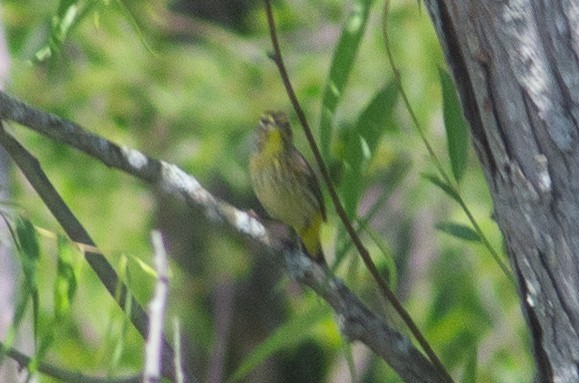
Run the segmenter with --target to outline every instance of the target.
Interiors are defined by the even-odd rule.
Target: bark
[[[521,302],[532,338],[537,370],[537,380],[547,382],[579,382],[579,163],[578,139],[579,105],[579,2],[575,0],[425,0],[459,92],[465,115],[470,125],[473,142],[493,198],[495,218],[504,236],[512,267],[517,279]]]

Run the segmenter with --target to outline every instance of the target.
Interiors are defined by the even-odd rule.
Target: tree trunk
[[[513,270],[516,275],[521,302],[532,338],[537,370],[537,380],[544,382],[579,382],[579,161],[578,138],[579,116],[579,0],[425,0],[459,92],[477,154],[483,166],[486,179],[493,197],[495,216],[505,239]]]

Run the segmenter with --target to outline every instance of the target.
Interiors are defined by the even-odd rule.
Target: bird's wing
[[[327,217],[323,196],[320,187],[318,180],[314,172],[309,164],[303,156],[298,150],[294,148],[296,156],[291,156],[291,158],[295,158],[296,161],[295,166],[299,168],[300,172],[299,173],[304,175],[304,180],[307,184],[309,190],[311,190],[314,194],[318,204],[324,221],[326,221]]]

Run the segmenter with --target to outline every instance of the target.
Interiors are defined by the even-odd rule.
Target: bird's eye
[[[265,115],[260,118],[260,124],[264,126],[268,126],[273,124],[275,122],[271,115]]]

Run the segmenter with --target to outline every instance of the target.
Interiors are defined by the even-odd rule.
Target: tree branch
[[[53,115],[31,107],[24,103],[0,92],[0,119],[13,120],[38,132],[53,140],[69,145],[112,167],[122,170],[177,198],[182,198],[191,206],[201,209],[209,219],[215,222],[226,222],[235,230],[260,243],[270,250],[272,255],[281,259],[289,275],[299,282],[310,287],[334,309],[342,331],[349,339],[363,342],[390,365],[407,382],[440,382],[446,380],[446,376],[414,347],[408,338],[385,324],[373,313],[337,278],[329,273],[328,269],[318,265],[302,252],[290,248],[279,239],[274,237],[255,216],[240,210],[213,196],[199,184],[197,180],[174,165],[150,158],[133,149],[119,146],[99,136],[88,132],[77,125]],[[5,146],[25,174],[32,179],[45,177],[35,159],[5,131],[0,137],[0,143]],[[45,184],[32,183],[37,188],[47,188]],[[88,241],[79,241],[71,236],[77,242],[92,244],[89,238],[83,238]],[[53,200],[43,198],[46,203],[52,205]],[[164,368],[167,363],[164,358]]]

